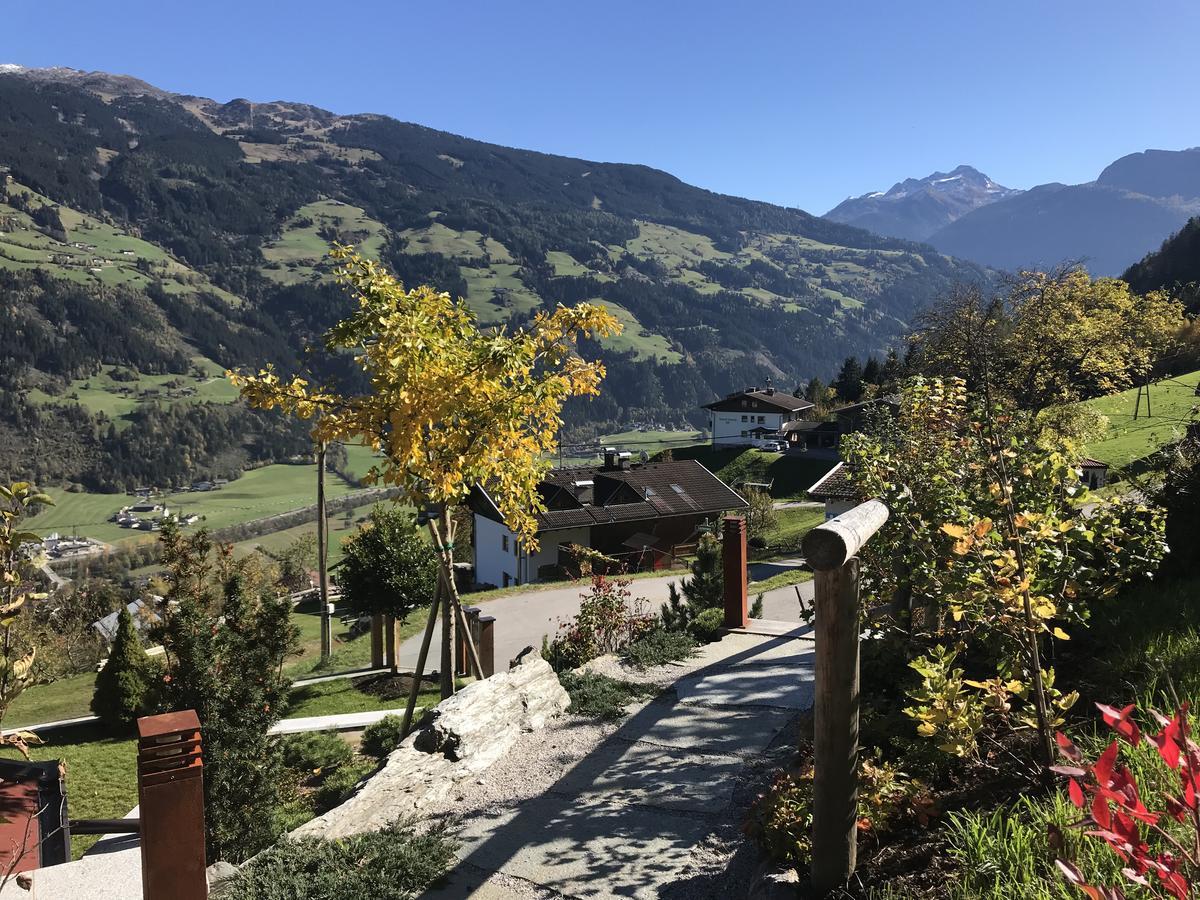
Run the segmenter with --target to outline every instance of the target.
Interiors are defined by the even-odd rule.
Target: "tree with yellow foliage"
[[[918,317],[911,337],[917,370],[928,376],[965,378],[971,391],[979,390],[986,379],[993,394],[1009,398],[1022,410],[1037,412],[1056,405],[1120,391],[1142,381],[1160,359],[1171,353],[1185,323],[1182,304],[1160,292],[1137,295],[1120,279],[1091,277],[1082,269],[1072,268],[1054,272],[1020,272],[1001,293],[990,295],[977,285],[961,285]]]
[[[298,377],[284,379],[268,368],[255,375],[228,373],[250,405],[265,409],[278,408],[314,422],[313,439],[366,445],[382,456],[367,477],[399,488],[402,500],[424,509],[437,508],[428,525],[440,567],[443,696],[454,692],[450,648],[456,621],[463,622],[453,577],[454,531],[449,508],[465,500],[474,485],[485,484],[506,523],[528,551],[537,550],[536,515],[544,507],[537,489],[554,448],[563,403],[570,397],[596,394],[605,370],[601,364],[584,360],[574,350],[579,335],[606,336],[620,332],[619,322],[602,307],[586,303],[538,313],[528,325],[517,330],[481,329],[467,303],[426,286],[406,290],[388,271],[342,246],[332,253],[341,262],[336,276],[352,292],[359,308],[325,335],[328,351],[353,353],[370,382],[370,392],[349,396]],[[411,710],[437,608],[434,603],[410,699]],[[466,642],[473,667],[479,675],[477,659],[468,634]]]

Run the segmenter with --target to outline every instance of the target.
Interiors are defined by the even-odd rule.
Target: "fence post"
[[[728,516],[723,519],[722,540],[724,621],[725,628],[745,628],[749,624],[747,592],[748,592],[746,523],[744,517]]]
[[[143,893],[144,900],[205,900],[207,894],[202,748],[200,723],[194,710],[138,718],[137,723],[139,735],[137,760]]]
[[[814,570],[815,605],[814,726],[814,778],[811,882],[820,897],[844,885],[856,867],[859,705],[859,562],[855,557],[862,545],[887,520],[888,508],[878,501],[869,501],[814,529],[803,540],[804,555]]]
[[[464,629],[456,630],[455,652],[455,675],[467,676],[472,674],[470,664],[466,642],[466,634]],[[470,629],[470,634],[477,649],[479,642],[479,629],[478,622],[481,611],[479,607],[469,606],[463,606],[462,611]]]
[[[495,617],[488,615],[480,615],[477,620],[479,626],[478,631],[477,650],[484,679],[490,677],[494,674],[494,657]]]

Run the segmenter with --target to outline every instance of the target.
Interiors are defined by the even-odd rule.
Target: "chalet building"
[[[483,486],[474,487],[469,502],[473,515],[473,545],[476,583],[500,586],[529,583],[562,574],[573,561],[568,544],[589,548],[624,563],[629,571],[670,565],[678,547],[695,545],[706,522],[715,522],[723,512],[748,508],[746,501],[695,459],[643,463],[632,462],[630,454],[607,448],[604,465],[560,468],[549,471],[538,488],[546,509],[538,515],[538,552],[530,553],[504,523],[502,516]]]
[[[865,499],[851,477],[851,472],[844,462],[839,462],[807,490],[810,499],[824,502],[824,511],[826,521],[852,509]]]
[[[803,397],[799,389],[791,393],[778,391],[770,385],[764,388],[750,387],[703,406],[710,414],[710,428],[713,446],[732,446],[753,444],[756,440],[770,439],[783,440],[782,434],[785,424],[801,421],[814,405]]]

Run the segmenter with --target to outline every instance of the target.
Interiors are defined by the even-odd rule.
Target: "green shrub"
[[[247,864],[222,895],[222,900],[349,900],[353,898],[371,898],[375,900],[408,900],[419,895],[448,869],[454,860],[456,845],[441,826],[420,834],[411,823],[397,823],[377,832],[369,832],[338,840],[305,839],[297,841],[285,839]]]
[[[90,709],[109,727],[124,729],[131,727],[139,716],[145,715],[153,707],[160,669],[147,655],[128,609],[123,605],[119,613],[117,629],[107,662],[97,676]]]
[[[334,770],[319,785],[313,795],[314,814],[319,815],[341,804],[351,795],[360,781],[375,770],[376,764],[371,761],[363,761],[355,764],[342,766]]]
[[[724,626],[724,610],[717,608],[709,608],[703,610],[694,616],[689,627],[692,634],[699,642],[708,643],[716,640]]]
[[[348,764],[353,759],[353,753],[349,745],[335,732],[327,731],[287,735],[282,742],[283,763],[290,768],[306,774],[319,773],[329,774],[332,770]]]
[[[644,669],[688,658],[695,654],[696,640],[688,632],[674,632],[661,628],[657,628],[627,645],[621,652],[622,659],[637,669]]]
[[[384,758],[397,748],[403,737],[402,726],[402,717],[394,715],[389,715],[369,726],[362,734],[360,749],[364,755],[378,759]]]
[[[750,811],[746,829],[772,858],[780,861],[803,864],[811,858],[813,772],[810,768],[799,772],[780,771],[766,792],[757,798]],[[929,798],[920,782],[911,780],[893,765],[879,760],[877,751],[875,757],[864,755],[860,762],[858,806],[859,830],[883,835],[893,829],[902,815],[915,811],[919,817],[928,806]]]
[[[604,720],[616,720],[625,716],[625,708],[630,702],[652,696],[657,690],[652,687],[616,679],[590,672],[568,672],[559,677],[571,700],[570,711],[576,714]]]

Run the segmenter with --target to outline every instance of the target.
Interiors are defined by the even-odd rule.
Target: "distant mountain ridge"
[[[204,414],[215,429],[220,417],[209,408],[207,372],[273,362],[285,372],[300,367],[302,347],[349,311],[349,301],[331,281],[327,252],[334,241],[355,245],[410,285],[428,283],[465,298],[484,325],[522,326],[539,310],[586,300],[603,302],[624,322],[624,334],[601,343],[584,340],[581,351],[605,362],[608,373],[601,396],[566,409],[566,440],[582,440],[636,423],[704,424],[700,404],[767,377],[792,386],[813,375],[830,377],[847,354],[879,353],[898,341],[913,313],[958,280],[987,280],[989,272],[911,242],[888,238],[804,212],[704,190],[644,165],[590,161],[489,144],[375,114],[340,115],[302,103],[212,99],[170,93],[128,76],[64,69],[5,69],[0,79],[0,179],[0,272],[24,334],[38,336],[32,349],[19,328],[0,334],[0,449],[11,459],[29,459],[28,446],[58,441],[54,453],[41,453],[38,478],[68,478],[107,488],[180,480],[219,456],[229,468],[272,458],[285,443],[264,433],[276,420],[226,427],[209,441],[158,440],[170,460],[142,466],[145,449],[131,441],[186,430]],[[136,343],[135,322],[154,322],[158,343]],[[321,378],[348,375],[335,358]]]
[[[936,172],[922,179],[909,178],[897,183],[885,193],[877,191],[846,200],[825,214],[826,218],[886,235],[911,240],[924,241],[942,228],[976,209],[1021,193],[1019,190],[1004,187],[969,165],[960,165],[950,172]]]

